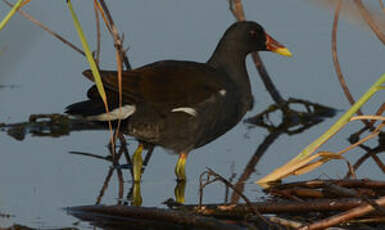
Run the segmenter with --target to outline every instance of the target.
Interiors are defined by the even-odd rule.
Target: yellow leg
[[[186,178],[185,167],[188,154],[189,153],[180,153],[178,161],[175,168],[175,172],[178,181],[186,181]]]
[[[143,144],[140,143],[135,151],[133,155],[133,172],[134,182],[138,182],[141,180],[142,166],[143,162],[142,158]]]

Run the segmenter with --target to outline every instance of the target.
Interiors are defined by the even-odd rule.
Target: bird
[[[187,157],[191,151],[207,144],[221,136],[234,127],[253,106],[253,97],[249,78],[245,62],[246,56],[252,52],[269,51],[286,56],[292,56],[291,52],[284,46],[269,35],[261,25],[253,21],[243,21],[234,23],[226,30],[208,61],[204,63],[181,60],[161,60],[135,69],[122,71],[122,106],[119,107],[118,71],[99,70],[101,79],[105,88],[109,110],[108,114],[94,84],[87,92],[88,99],[68,106],[65,112],[70,115],[83,118],[87,120],[104,122],[122,120],[121,130],[124,134],[134,137],[141,142],[163,147],[180,155],[175,168],[175,173],[178,181],[186,181],[185,168]],[[93,82],[94,78],[89,69],[82,74]],[[140,177],[134,175],[135,180],[140,180]],[[143,146],[138,146],[140,154]]]

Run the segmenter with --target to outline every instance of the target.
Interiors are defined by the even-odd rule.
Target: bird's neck
[[[218,45],[213,54],[206,64],[208,64],[218,70],[222,71],[226,73],[227,77],[231,79],[235,87],[239,89],[241,94],[242,100],[248,105],[244,105],[248,108],[250,100],[250,107],[251,105],[252,95],[249,77],[247,72],[245,60],[248,52],[244,52],[241,48],[231,45],[227,44],[226,41],[221,41]]]

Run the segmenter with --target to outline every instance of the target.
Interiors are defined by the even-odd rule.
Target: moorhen
[[[253,100],[249,78],[246,68],[245,59],[248,54],[254,51],[270,51],[287,56],[291,56],[290,51],[267,34],[262,26],[251,21],[233,23],[224,34],[211,57],[206,63],[170,60],[159,61],[133,70],[123,71],[122,76],[122,84],[123,106],[119,109],[118,79],[116,71],[100,71],[108,100],[109,113],[105,112],[104,105],[97,91],[95,85],[88,90],[88,100],[72,104],[65,109],[67,114],[81,116],[88,120],[104,121],[122,119],[124,124],[120,128],[124,133],[134,137],[141,141],[166,148],[180,154],[175,170],[178,180],[185,180],[185,169],[186,157],[190,151],[205,145],[219,137],[235,126],[252,107]],[[87,70],[82,73],[89,79],[93,80],[92,72]]]

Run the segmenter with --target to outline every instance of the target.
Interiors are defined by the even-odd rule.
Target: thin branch
[[[368,204],[365,204],[347,211],[327,218],[309,225],[303,227],[298,230],[306,230],[323,229],[340,224],[357,217],[360,217],[375,210],[372,205]],[[379,206],[381,206],[385,205],[385,197],[381,197],[375,201]]]
[[[320,199],[312,199],[300,201],[281,200],[273,201],[272,200],[260,202],[253,202],[252,204],[253,208],[257,209],[260,213],[267,214],[286,214],[293,215],[297,214],[299,215],[308,214],[311,212],[337,212],[350,210],[364,204],[363,200],[359,198],[339,198],[335,199],[325,198]],[[209,216],[214,216],[220,219],[245,220],[245,216],[250,215],[250,210],[247,204],[233,204],[229,205],[219,204],[205,204],[199,209],[198,205],[184,205],[180,208],[184,211],[194,211],[200,215]]]
[[[272,98],[279,106],[284,107],[286,104],[286,102],[282,97],[275,86],[274,85],[258,53],[254,52],[253,51],[252,55],[255,65],[258,71],[265,86]],[[235,18],[239,21],[244,21],[245,19],[245,14],[243,8],[242,1],[240,0],[229,0],[229,6],[231,11]]]
[[[214,171],[212,169],[208,168],[208,176],[209,178],[210,174],[214,176],[216,181],[217,180],[218,180],[225,184],[225,186],[227,186],[231,188],[234,192],[238,193],[239,196],[246,202],[247,206],[253,214],[254,215],[267,224],[270,225],[269,221],[256,209],[253,206],[251,202],[242,192],[243,191],[236,190],[238,189],[227,180],[223,177]]]
[[[231,188],[234,192],[238,193],[246,203],[250,210],[253,214],[262,217],[258,210],[256,209],[252,206],[252,202],[242,193],[243,192],[236,189],[230,182],[220,175],[214,171],[212,169],[208,168],[206,173],[207,175],[206,183],[202,183],[203,180],[202,180],[204,173],[201,174],[201,185],[202,189],[207,185],[219,180],[227,186]],[[211,175],[215,178],[212,180],[209,179]],[[200,201],[200,205],[201,207],[201,203]]]
[[[357,191],[351,188],[346,188],[335,184],[329,183],[331,184],[326,183],[326,185],[324,188],[324,190],[333,194],[343,197],[353,197],[362,199],[362,200],[371,205],[372,205],[373,209],[374,207],[378,213],[378,214],[383,216],[385,213],[385,209],[377,204],[376,202],[371,199],[370,199],[365,195],[361,194]]]
[[[99,0],[99,2],[103,9],[107,17],[111,29],[110,33],[112,34],[114,41],[114,45],[115,47],[118,51],[123,59],[125,65],[128,70],[132,69],[127,56],[125,52],[125,50],[123,50],[123,42],[119,35],[118,30],[109,11],[107,6],[104,0]]]
[[[116,57],[118,69],[118,89],[119,95],[118,93],[119,99],[119,113],[122,114],[122,105],[123,101],[122,92],[122,53],[118,51],[120,50],[117,47],[116,52]],[[119,117],[115,134],[116,135],[115,138],[117,138],[118,137],[121,124],[121,120],[120,115]]]
[[[27,19],[47,32],[61,41],[82,55],[85,56],[85,53],[79,48],[55,32],[54,32],[46,26],[30,15],[28,14],[24,11],[20,9],[19,8],[17,12]],[[2,1],[10,7],[13,7],[13,4],[7,1],[8,0],[4,0]]]
[[[122,100],[122,58],[128,70],[132,69],[131,68],[131,67],[125,52],[125,50],[123,50],[123,40],[120,38],[118,30],[104,0],[99,0],[99,2],[108,19],[108,23],[111,29],[110,32],[112,34],[114,41],[114,45],[116,49],[116,56],[118,73],[119,93],[119,111],[121,114]],[[117,128],[116,135],[115,138],[118,135],[121,123],[121,121],[119,118]]]
[[[303,226],[303,223],[296,221],[285,219],[284,219],[280,217],[272,216],[267,218],[272,222],[277,224],[282,225],[289,228],[290,229],[295,229],[300,227]]]
[[[98,7],[97,0],[94,0],[94,8],[96,24],[96,30],[97,42],[97,46],[95,56],[95,60],[97,64],[98,66],[99,64],[100,59],[101,41],[101,37],[100,24],[100,20]]]
[[[372,133],[365,137],[353,144],[338,152],[338,153],[336,154],[341,155],[346,152],[367,141],[379,135],[381,129],[385,126],[385,122],[384,122],[378,126]]]
[[[110,24],[109,24],[104,11],[99,1],[96,1],[96,4],[97,8],[101,15],[109,32],[112,33],[112,30]]]
[[[264,191],[277,190],[282,191],[288,189],[295,189],[302,188],[317,189],[322,188],[327,184],[335,184],[343,187],[354,188],[360,188],[377,190],[384,191],[385,189],[385,181],[365,179],[331,179],[327,180],[315,179],[316,180],[300,181],[283,184],[279,184],[272,187]]]
[[[238,21],[245,21],[246,19],[241,0],[229,0],[229,6],[230,10],[234,16]]]
[[[372,30],[380,41],[385,45],[385,36],[375,22],[369,11],[366,9],[361,0],[354,0],[355,4],[359,11],[361,15]]]
[[[382,0],[378,0],[380,6],[383,12],[385,13],[385,8],[384,4]]]
[[[385,101],[378,109],[376,113],[377,116],[382,115],[385,111]],[[373,126],[376,121],[377,120],[372,120],[370,123],[371,126]]]
[[[273,83],[269,74],[262,60],[257,52],[253,52],[252,55],[253,60],[256,67],[258,71],[265,86],[273,100],[280,106],[282,107],[286,105],[286,102],[280,94],[279,92]]]
[[[380,152],[369,152],[365,154],[358,159],[353,166],[353,169],[356,170],[368,159],[373,155]],[[349,178],[351,174],[350,173],[349,171],[346,176],[345,177],[345,178]]]
[[[351,118],[351,121],[358,120],[365,120],[363,119],[372,120],[380,120],[385,121],[385,116],[371,115],[364,115],[360,116],[356,116]]]
[[[336,7],[333,25],[332,34],[332,53],[333,61],[335,69],[341,88],[342,88],[345,95],[350,104],[352,105],[356,102],[355,101],[349,89],[346,84],[344,77],[342,73],[341,68],[338,57],[337,50],[337,34],[338,22],[340,13],[342,6],[342,0],[339,0]],[[362,120],[363,124],[368,126],[369,122],[366,120]],[[363,115],[363,114],[360,109],[357,111],[357,115]]]
[[[71,207],[67,209],[68,213],[84,220],[90,221],[96,225],[99,223],[105,227],[106,221],[119,220],[111,222],[124,229],[147,229],[156,227],[158,229],[171,229],[175,228],[182,229],[200,229],[223,230],[233,230],[246,229],[237,223],[229,223],[229,221],[219,220],[215,218],[207,217],[203,217],[186,212],[146,207],[148,208],[120,205],[114,205],[110,206],[100,205],[92,205],[86,206]],[[119,221],[125,222],[120,224]],[[129,220],[136,220],[134,221],[126,221]]]

